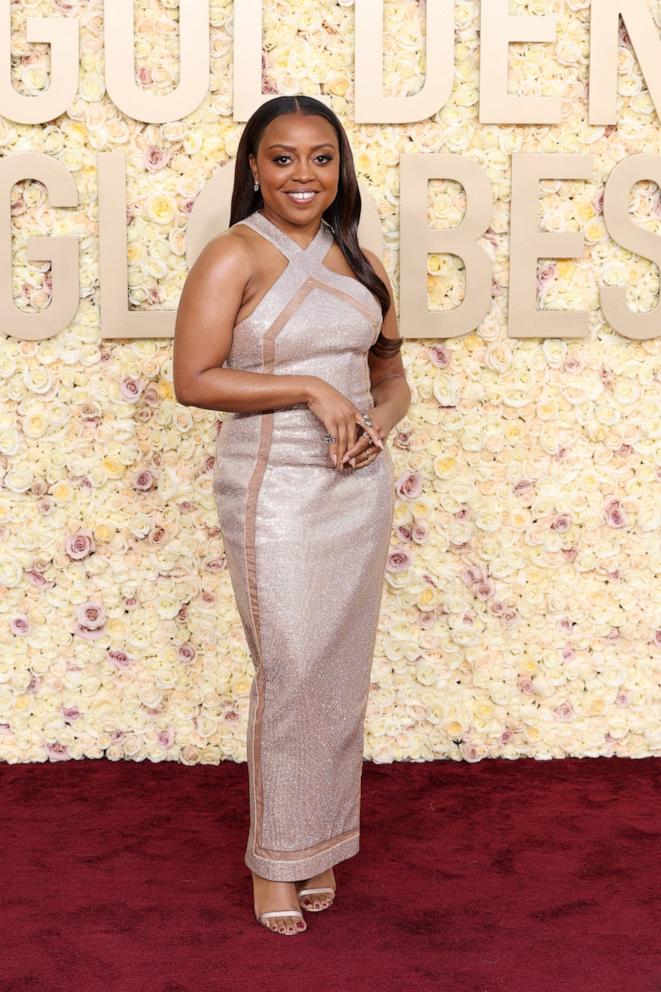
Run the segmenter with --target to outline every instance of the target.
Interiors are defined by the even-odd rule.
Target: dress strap
[[[332,228],[322,219],[319,230],[309,245],[303,248],[262,213],[256,210],[238,223],[246,224],[271,243],[290,261],[298,256],[304,256],[306,263],[311,264],[319,256],[323,258],[333,241]]]

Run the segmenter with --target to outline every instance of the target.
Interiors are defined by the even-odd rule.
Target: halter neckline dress
[[[229,574],[254,669],[246,735],[251,819],[244,862],[255,873],[272,880],[294,881],[308,878],[359,852],[361,782],[365,717],[394,507],[394,472],[387,445],[369,466],[340,473],[333,467],[323,425],[303,402],[267,410],[226,413],[217,437],[213,487]],[[373,408],[367,354],[381,333],[382,315],[378,301],[361,282],[330,270],[323,262],[334,241],[333,230],[324,220],[310,244],[304,249],[257,210],[241,221],[284,254],[289,264],[246,318],[236,324],[225,367],[269,374],[317,376],[334,386],[363,413]]]

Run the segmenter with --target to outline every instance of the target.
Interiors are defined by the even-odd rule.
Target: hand
[[[314,383],[312,398],[308,400],[308,407],[320,420],[328,433],[336,436],[337,440],[329,445],[329,452],[338,472],[344,469],[343,459],[346,451],[356,442],[357,427],[368,432],[377,448],[382,449],[384,444],[376,428],[371,428],[362,424],[362,413],[345,396],[324,380],[319,379]],[[366,445],[366,438],[362,438]]]
[[[349,464],[355,469],[363,468],[374,461],[381,450],[391,428],[390,422],[384,405],[377,405],[367,412],[373,425],[373,429],[381,440],[381,446],[370,445],[368,437],[361,430],[354,444],[349,447],[344,456],[345,464]],[[366,426],[363,430],[369,430]]]

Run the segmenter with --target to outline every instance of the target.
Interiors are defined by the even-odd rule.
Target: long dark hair
[[[311,96],[277,96],[265,102],[252,114],[243,131],[237,150],[229,226],[239,222],[263,206],[261,188],[255,191],[248,155],[257,156],[257,149],[263,133],[268,124],[280,115],[294,113],[324,116],[333,126],[337,136],[340,154],[339,184],[336,198],[323,214],[323,218],[330,225],[337,243],[358,280],[374,294],[380,303],[384,317],[390,307],[390,295],[387,287],[360,248],[356,234],[361,212],[361,196],[356,177],[352,151],[345,131],[338,117],[326,105]]]

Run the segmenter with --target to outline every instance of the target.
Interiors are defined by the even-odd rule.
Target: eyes
[[[273,162],[277,164],[285,164],[280,160],[290,160],[291,157],[285,154],[281,154],[273,157]],[[323,153],[315,157],[315,161],[319,162],[320,158],[326,160],[326,162],[322,162],[319,164],[326,164],[327,161],[332,161],[334,156]]]

